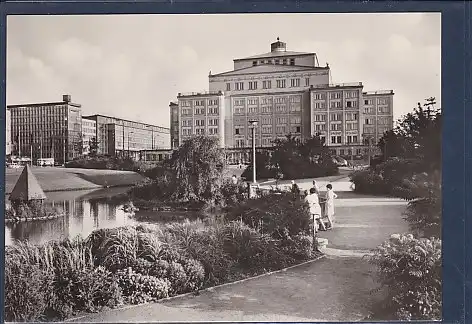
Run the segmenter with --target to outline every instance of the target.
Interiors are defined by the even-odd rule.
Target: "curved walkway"
[[[325,258],[280,272],[225,286],[204,291],[199,296],[189,295],[157,303],[113,310],[87,316],[74,321],[98,322],[203,321],[290,321],[294,322],[307,321],[357,321],[365,319],[369,313],[370,306],[377,302],[377,296],[370,293],[375,286],[375,270],[363,257],[392,234],[407,231],[407,225],[403,220],[401,214],[405,207],[405,202],[399,200],[365,196],[359,197],[351,192],[348,198],[342,198],[344,192],[337,190],[340,195],[336,206],[336,228],[327,232],[320,232],[319,236],[329,240]],[[341,179],[333,184],[335,190],[346,186],[345,179]]]

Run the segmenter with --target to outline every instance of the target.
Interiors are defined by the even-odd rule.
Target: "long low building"
[[[290,134],[301,139],[306,139],[319,134],[334,155],[366,155],[370,146],[374,146],[386,131],[393,128],[393,90],[385,90],[373,92],[365,92],[362,82],[330,84],[330,66],[319,66],[316,54],[310,53],[287,51],[285,43],[278,40],[271,44],[271,51],[267,53],[234,60],[234,67],[232,71],[209,75],[209,91],[198,93],[178,93],[177,102],[170,102],[171,120],[171,142],[174,149],[192,136],[205,134],[219,138],[221,147],[228,149],[241,148],[249,148],[252,143],[252,128],[256,121],[255,142],[257,147],[271,147],[274,140]]]
[[[83,118],[89,120],[94,121],[96,135],[97,154],[101,154],[113,156],[128,156],[136,160],[140,158],[140,151],[144,150],[165,149],[170,148],[170,129],[163,127],[104,115],[96,114],[97,115],[85,116]]]

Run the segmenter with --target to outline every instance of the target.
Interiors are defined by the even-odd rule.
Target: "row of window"
[[[274,110],[272,106],[252,107],[248,107],[247,112],[247,113],[252,115],[262,113],[271,113],[274,111],[277,113],[287,113],[288,111],[293,112],[300,112],[302,108],[298,105],[296,105],[290,106],[290,110],[287,106],[283,105],[276,105]],[[243,107],[235,107],[234,111],[234,115],[242,115],[246,114],[246,109]]]
[[[275,133],[278,134],[287,134],[289,129],[291,133],[300,133],[301,131],[301,126],[294,126],[278,125],[276,126],[275,127]],[[274,129],[272,125],[263,125],[261,128],[261,133],[264,134],[272,134]],[[244,127],[236,127],[234,130],[234,134],[237,135],[244,135],[245,131]],[[252,139],[252,132],[248,132],[248,136]],[[259,135],[258,132],[257,134],[256,132],[256,139]]]
[[[276,79],[275,87],[280,89],[288,87],[287,86],[288,83],[290,88],[301,87],[301,82],[300,78],[293,78],[288,80],[284,79]],[[241,91],[245,90],[245,82],[239,81],[241,82],[235,82],[233,87],[231,83],[226,83],[226,91],[233,91],[231,90]],[[249,81],[247,90],[257,90],[259,87],[259,81]],[[272,89],[272,80],[262,80],[262,89]],[[310,86],[310,78],[305,78],[305,83],[303,84],[307,87]],[[289,83],[286,82],[289,81]]]
[[[377,98],[377,105],[387,105],[389,103],[389,99],[387,98]],[[374,99],[365,99],[364,101],[364,105],[373,105],[374,101]]]
[[[343,105],[342,101],[331,101],[329,107],[334,109],[343,107]],[[326,106],[327,108],[326,102],[322,101],[318,102],[314,102],[314,108],[317,109],[326,109]],[[356,108],[359,106],[358,105],[357,101],[346,101],[345,106],[347,108]]]
[[[254,60],[252,63],[253,66],[257,66],[259,64],[265,64],[288,65],[289,62],[289,65],[295,65],[295,58],[290,58],[288,61],[285,57],[284,59],[277,59],[271,60],[273,59],[259,60]]]
[[[193,111],[194,115],[205,115],[205,111],[209,112],[208,113],[208,115],[218,115],[219,113],[219,108],[217,107],[210,107],[206,109],[203,107],[201,108],[195,108],[192,110],[192,108],[183,108],[181,112],[182,116],[188,116],[192,115],[192,111]]]
[[[203,135],[207,134],[206,129],[204,128],[194,128],[196,129],[188,128],[182,128],[182,136],[199,135]],[[218,133],[218,127],[209,127],[208,130],[208,134],[211,135],[217,135]]]
[[[207,101],[207,105],[210,106],[216,106],[219,104],[219,100],[218,98],[216,99],[208,99]],[[205,106],[205,100],[201,99],[197,99],[199,100],[193,100],[193,106]],[[183,100],[181,101],[180,102],[180,106],[183,107],[190,107],[192,103],[192,100]]]
[[[381,114],[390,114],[390,107],[386,106],[382,107],[378,107],[377,111]],[[364,113],[367,114],[375,114],[375,108],[373,107],[365,107],[364,109]]]
[[[182,126],[185,127],[191,127],[193,123],[191,122],[194,120],[190,119],[183,119],[182,122]],[[219,122],[219,119],[218,119],[212,118],[214,119],[208,119],[208,125],[211,126],[218,126]],[[195,119],[194,121],[194,125],[197,126],[205,126],[205,119]]]
[[[345,113],[345,120],[350,121],[357,121],[359,116],[358,113]],[[330,120],[333,121],[342,121],[342,118],[343,114],[341,113],[331,113],[330,116]],[[315,114],[314,116],[314,120],[317,121],[326,121],[327,114]]]
[[[287,101],[291,103],[300,103],[301,101],[301,96],[290,96],[288,97],[277,97],[259,98],[248,98],[247,101],[247,105],[257,105],[261,102],[261,105],[265,105],[274,103],[279,104],[283,104],[287,103]],[[234,106],[244,106],[247,100],[243,99],[235,99],[234,102]]]

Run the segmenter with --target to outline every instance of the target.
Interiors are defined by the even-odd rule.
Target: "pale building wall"
[[[179,94],[178,99],[179,138],[179,145],[181,145],[185,140],[197,135],[204,135],[213,136],[218,138],[220,147],[225,147],[225,99],[222,93],[197,93],[193,94]]]
[[[87,156],[90,152],[90,143],[92,138],[96,138],[96,121],[94,120],[87,119],[83,118],[82,121],[82,154]]]
[[[268,93],[275,93],[283,91],[297,91],[305,89],[311,86],[325,85],[329,85],[329,68],[322,68],[285,71],[274,71],[274,67],[269,67],[266,70],[258,69],[258,73],[248,73],[249,71],[228,75],[209,75],[209,88],[210,92],[217,91],[224,91],[226,96],[236,94],[248,94],[261,92]],[[251,81],[254,88],[254,81],[257,87],[251,90]],[[243,90],[237,90],[242,82]],[[292,80],[298,80],[296,84],[292,84]],[[281,82],[286,82],[283,88]]]
[[[272,56],[260,57],[256,58],[240,59],[234,60],[234,70],[246,68],[257,65],[268,64],[290,65],[291,59],[295,60],[293,65],[301,66],[314,67],[315,65],[315,54],[311,54],[299,55],[290,55]]]
[[[364,108],[363,130],[365,134],[371,136],[375,144],[377,143],[386,131],[393,129],[394,122],[393,115],[393,96],[394,94],[392,90],[381,90],[383,91],[370,92],[366,92],[363,94]]]

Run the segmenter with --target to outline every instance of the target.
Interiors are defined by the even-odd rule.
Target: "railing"
[[[377,95],[392,94],[394,93],[393,90],[379,90],[375,91],[363,92],[364,95]]]
[[[211,95],[221,95],[223,94],[222,91],[201,91],[199,92],[194,92],[178,93],[178,97],[191,96]]]
[[[349,83],[343,83],[329,84],[325,84],[313,85],[310,87],[315,88],[329,88],[348,87],[361,87],[363,86],[362,82],[353,82]]]

